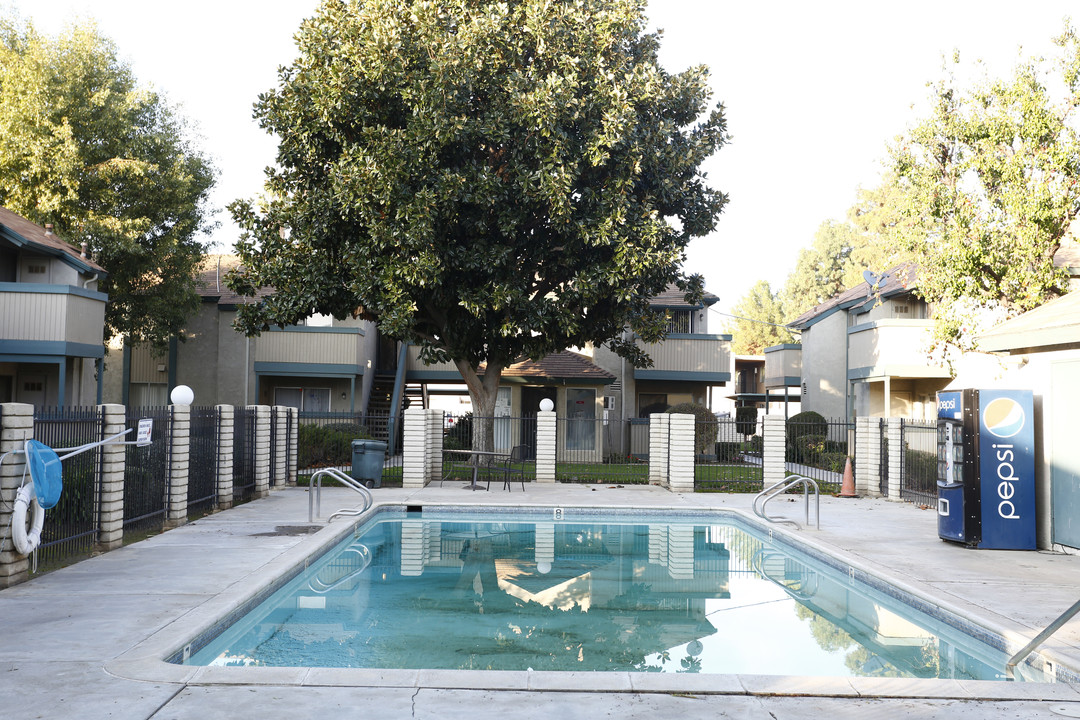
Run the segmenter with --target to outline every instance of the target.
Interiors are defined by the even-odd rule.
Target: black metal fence
[[[443,450],[464,450],[472,448],[473,435],[478,425],[485,421],[491,423],[492,451],[510,454],[518,445],[525,460],[524,469],[524,481],[535,481],[536,473],[537,424],[535,416],[516,417],[502,416],[490,418],[479,418],[470,413],[459,415],[444,415]],[[471,466],[466,462],[467,456],[444,453],[443,477],[471,481]]]
[[[879,420],[880,451],[879,454],[879,489],[882,496],[888,497],[889,493],[889,443],[887,431],[887,421],[883,418]]]
[[[190,416],[188,494],[188,515],[209,513],[217,506],[218,451],[220,432],[220,410],[215,407],[191,407]]]
[[[902,466],[900,488],[901,499],[916,504],[937,507],[937,429],[936,422],[915,421],[903,419],[900,421],[902,454],[901,459]]]
[[[795,473],[815,479],[823,494],[840,492],[846,459],[855,457],[855,424],[842,419],[826,419],[818,417],[811,419],[789,419],[786,424],[786,469],[788,473]]]
[[[732,418],[720,418],[714,421],[698,420],[695,425],[695,490],[701,492],[760,492],[763,488],[762,440],[757,422],[740,422]]]
[[[86,451],[62,462],[63,491],[56,505],[48,510],[36,561],[46,568],[62,563],[64,560],[89,554],[94,548],[99,531],[100,477],[100,451]],[[34,438],[54,449],[71,448],[101,440],[104,436],[103,414],[98,407],[82,408],[61,407],[36,409],[34,417]]]
[[[254,493],[256,482],[256,459],[255,455],[256,435],[256,409],[237,405],[234,409],[234,420],[233,493],[235,502],[242,502],[250,499]]]
[[[126,427],[131,430],[127,437],[134,439],[140,419],[150,419],[153,423],[150,444],[142,447],[131,445],[125,446],[124,517],[124,531],[133,530],[144,532],[160,531],[166,519],[169,493],[169,473],[172,443],[172,429],[170,408],[165,406],[148,407],[130,407],[126,409]]]
[[[648,450],[649,421],[572,417],[556,417],[556,482],[576,483],[649,484]]]
[[[367,414],[301,411],[298,416],[297,439],[297,466],[299,475],[309,475],[318,468],[333,467],[349,472],[352,465],[352,444],[354,440],[374,440],[388,444],[381,483],[389,485],[401,485],[403,459],[400,442],[397,442],[392,456],[386,436],[388,417],[387,413],[375,413]]]

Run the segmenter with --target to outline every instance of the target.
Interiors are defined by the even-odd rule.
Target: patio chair
[[[504,488],[508,491],[512,490],[511,483],[516,475],[522,486],[523,493],[525,489],[524,482],[526,460],[529,456],[529,445],[518,445],[513,447],[504,464],[492,466],[492,473],[499,472],[503,474],[504,482]],[[490,474],[488,480],[488,489],[490,489]]]

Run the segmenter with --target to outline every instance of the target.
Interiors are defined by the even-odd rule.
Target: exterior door
[[[1075,399],[1080,397],[1080,361],[1061,361],[1051,364],[1051,396],[1053,404],[1052,416],[1044,427],[1048,427],[1050,438],[1051,490],[1052,542],[1074,548],[1080,548],[1080,445],[1075,440]]]

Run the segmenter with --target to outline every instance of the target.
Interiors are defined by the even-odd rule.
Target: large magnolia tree
[[[130,66],[119,58],[114,43],[99,34],[92,22],[72,26],[56,37],[43,36],[15,15],[0,16],[0,204],[40,224],[53,223],[59,236],[78,246],[85,241],[94,259],[109,273],[98,286],[110,296],[105,316],[108,333],[162,347],[181,331],[188,316],[200,307],[194,280],[204,252],[204,237],[210,231],[208,193],[216,178],[212,163],[195,147],[185,122],[160,95],[138,85]]]
[[[237,246],[244,265],[229,281],[234,289],[249,295],[268,285],[276,291],[264,300],[241,308],[237,324],[248,333],[298,321],[315,312],[374,319],[383,334],[420,345],[424,360],[453,360],[465,381],[478,417],[492,417],[501,372],[521,356],[534,358],[591,341],[604,343],[637,363],[648,362],[632,341],[621,337],[627,324],[647,342],[663,338],[662,317],[648,309],[648,299],[674,282],[693,296],[701,292],[700,278],[681,275],[687,242],[710,232],[726,198],[707,186],[699,165],[726,141],[722,106],[710,107],[704,67],[669,75],[657,62],[659,35],[646,32],[641,0],[527,0],[491,1],[327,0],[298,30],[299,58],[281,71],[279,87],[261,96],[254,111],[262,126],[280,138],[277,168],[269,170],[263,202],[237,201],[230,208],[246,234]],[[479,423],[473,446],[490,447],[490,429]]]

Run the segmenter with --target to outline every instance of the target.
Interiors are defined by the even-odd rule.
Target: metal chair
[[[522,485],[522,491],[525,491],[524,479],[525,477],[525,467],[526,461],[529,456],[529,446],[525,445],[518,445],[513,447],[504,465],[494,466],[490,470],[503,473],[504,481],[504,489],[510,492],[511,488],[512,476],[516,474]],[[490,474],[488,477],[488,489],[490,489]]]

